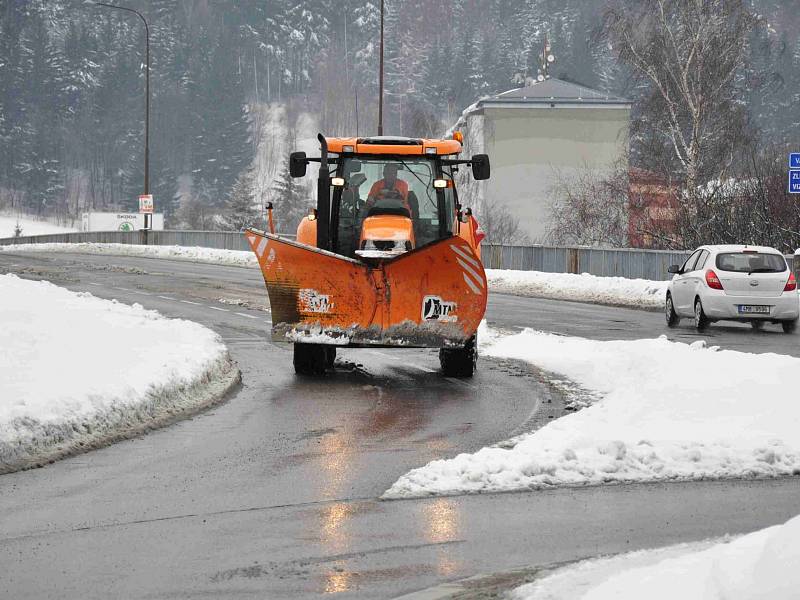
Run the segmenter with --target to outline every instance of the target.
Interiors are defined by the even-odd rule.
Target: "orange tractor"
[[[298,224],[296,241],[279,237],[272,232],[249,229],[245,233],[262,269],[271,304],[273,341],[294,343],[294,368],[298,374],[321,374],[333,366],[337,347],[373,347],[438,348],[443,373],[450,376],[472,376],[477,361],[477,330],[487,305],[487,282],[480,256],[480,230],[469,209],[461,210],[454,182],[454,172],[462,165],[470,165],[476,181],[490,178],[490,166],[486,154],[458,160],[462,142],[458,133],[451,139],[436,140],[393,137],[326,138],[319,134],[321,157],[312,159],[301,152],[291,153],[290,170],[292,177],[305,177],[308,163],[319,162],[317,206]]]

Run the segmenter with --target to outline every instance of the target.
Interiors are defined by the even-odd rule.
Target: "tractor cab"
[[[326,138],[330,169],[329,201],[330,205],[329,250],[353,258],[389,258],[459,233],[460,228],[457,200],[453,178],[456,165],[471,162],[449,159],[449,155],[459,152],[462,144],[456,140],[424,140],[409,138],[374,137],[356,139]],[[319,207],[316,215],[312,213],[299,224],[297,238],[302,243],[317,245]],[[309,161],[303,153],[294,153],[293,161]],[[488,171],[488,158],[484,164]]]
[[[335,252],[351,257],[378,258],[400,254],[452,234],[455,215],[455,202],[451,186],[441,193],[433,186],[437,178],[435,161],[425,158],[343,157],[340,168],[345,183],[341,189],[334,188],[332,202],[334,207],[338,207],[338,223],[336,227]]]

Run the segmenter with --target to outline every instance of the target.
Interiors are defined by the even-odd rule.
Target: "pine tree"
[[[25,85],[22,91],[23,102],[22,137],[19,141],[21,151],[13,168],[21,175],[27,192],[25,203],[28,210],[39,215],[58,202],[64,187],[64,178],[60,162],[62,138],[59,131],[61,98],[59,74],[60,54],[52,42],[42,15],[33,10],[21,35],[23,47],[22,62],[26,69]]]
[[[231,42],[222,32],[200,68],[192,89],[192,108],[191,123],[194,133],[192,148],[192,162],[193,184],[197,194],[213,205],[221,206],[241,170],[246,167],[250,159],[249,130],[249,120],[238,69],[238,60]]]
[[[294,233],[302,218],[307,215],[313,204],[308,195],[309,191],[302,181],[291,176],[288,166],[285,166],[276,178],[272,187],[272,196],[274,205],[275,225],[277,231],[285,233]]]
[[[252,171],[248,169],[240,174],[233,186],[228,196],[223,215],[225,222],[230,229],[237,231],[257,224],[260,218],[260,212],[257,207],[254,191],[254,184]]]

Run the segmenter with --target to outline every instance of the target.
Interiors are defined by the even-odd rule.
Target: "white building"
[[[486,152],[491,160],[491,179],[479,187],[477,204],[487,197],[495,205],[502,205],[519,220],[520,227],[533,242],[545,242],[550,222],[553,187],[558,177],[567,179],[582,170],[600,173],[609,170],[620,161],[627,167],[630,108],[631,102],[592,89],[557,79],[548,80],[483,99],[467,109],[456,128],[464,132],[467,154]]]

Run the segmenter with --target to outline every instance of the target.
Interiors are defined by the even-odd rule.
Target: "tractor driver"
[[[375,205],[377,201],[385,197],[398,196],[404,208],[409,211],[409,215],[413,214],[408,200],[409,190],[408,183],[402,180],[397,178],[398,169],[398,165],[394,163],[386,163],[383,169],[383,179],[375,182],[370,189],[367,199],[365,207],[367,211]]]

